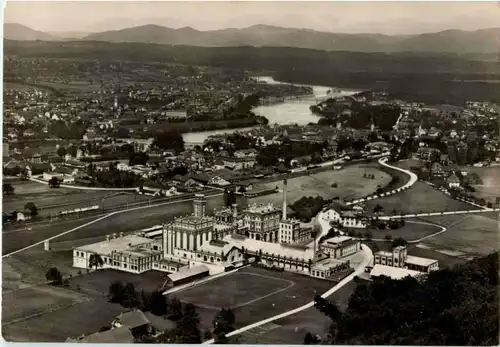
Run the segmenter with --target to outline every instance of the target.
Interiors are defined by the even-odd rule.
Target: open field
[[[473,195],[479,198],[483,198],[487,201],[494,203],[497,197],[500,197],[500,166],[496,166],[492,167],[482,167],[484,168],[468,167],[463,169],[468,172],[475,173],[480,177],[484,184],[478,185],[473,185],[475,191]]]
[[[284,272],[279,272],[253,267],[248,267],[237,272],[183,291],[177,292],[171,295],[178,297],[181,301],[190,302],[197,304],[203,330],[212,327],[213,316],[225,305],[231,305],[236,318],[236,328],[244,326],[300,306],[312,300],[316,292],[320,294],[333,287],[335,283],[311,278],[307,276]],[[245,287],[253,289],[244,292]]]
[[[168,273],[157,271],[150,271],[140,274],[135,274],[109,269],[102,269],[80,276],[74,277],[70,279],[70,288],[75,289],[78,285],[82,292],[86,292],[94,294],[99,294],[107,296],[109,292],[109,287],[113,282],[118,281],[125,283],[132,283],[137,291],[143,290],[147,292],[153,291],[159,289],[165,281]]]
[[[138,275],[112,270],[101,270],[70,278],[70,286],[66,288],[54,287],[46,284],[26,285],[14,291],[3,291],[2,318],[3,337],[10,341],[29,342],[64,342],[68,336],[74,337],[84,334],[90,334],[99,330],[102,326],[109,325],[118,314],[127,310],[119,305],[107,302],[107,296],[109,285],[114,281],[119,280],[125,283],[133,283],[137,290],[153,291],[163,284],[163,278],[167,274],[153,271]],[[46,252],[46,254],[52,255],[53,253]],[[4,279],[6,275],[4,266]]]
[[[442,229],[438,227],[426,224],[421,224],[416,221],[415,222],[409,221],[404,221],[406,222],[404,226],[398,229],[388,229],[384,230],[368,228],[367,227],[366,232],[371,232],[372,238],[377,239],[384,239],[388,235],[394,239],[399,237],[404,239],[408,241],[416,240],[440,231]],[[365,233],[363,230],[363,234]]]
[[[391,181],[390,175],[381,171],[372,164],[356,164],[358,165],[349,166],[337,171],[327,171],[289,179],[288,183],[287,198],[290,204],[304,196],[321,196],[325,198],[330,198],[337,197],[349,200],[362,197],[375,192],[378,186],[383,187]],[[274,194],[250,199],[250,203],[272,203],[278,206],[282,203],[282,193]],[[282,188],[282,182],[274,182],[272,183],[260,184],[256,185],[255,190],[260,190],[271,189],[277,186]],[[362,178],[364,173],[375,175],[375,179]],[[330,187],[333,183],[337,183],[337,188]]]
[[[93,300],[81,303],[55,311],[36,316],[14,323],[2,326],[2,335],[7,341],[24,342],[64,342],[69,337],[76,337],[82,334],[91,334],[97,332],[101,327],[109,325],[116,316],[125,311],[125,309],[119,305],[110,303],[103,297],[96,297]]]
[[[438,249],[450,250],[471,255],[484,255],[500,249],[500,235],[499,220],[491,216],[479,214],[471,214],[469,215],[455,216],[456,220],[453,224],[450,219],[450,216],[444,217],[439,216],[433,217],[426,217],[422,219],[424,220],[444,225],[448,224],[448,231],[435,237],[425,240],[424,244],[432,247]]]
[[[146,201],[151,197],[132,193],[84,190],[80,190],[65,188],[51,188],[46,185],[40,183],[29,181],[24,181],[26,182],[14,184],[15,191],[15,195],[4,198],[2,207],[4,211],[9,212],[16,210],[24,210],[24,205],[28,202],[34,202],[39,210],[40,215],[56,214],[61,211],[97,205],[101,207],[104,202],[104,208],[108,208],[113,206],[142,201]]]
[[[169,221],[176,217],[192,213],[192,201],[185,201],[131,211],[114,215],[54,240],[54,242],[75,240],[106,235],[107,234],[123,232],[130,232],[146,228]],[[33,226],[31,230],[3,232],[3,242],[2,244],[3,254],[9,253],[16,250],[64,232],[87,222],[75,221],[74,227],[66,224],[45,225],[41,227]],[[223,197],[221,196],[207,198],[207,212],[209,213],[215,208],[220,208],[223,204]]]
[[[304,338],[307,332],[323,336],[331,323],[331,320],[314,307],[275,321],[258,328],[252,329],[236,337],[241,344],[303,344]],[[349,298],[357,285],[355,282],[350,282],[327,299],[336,304],[341,311],[346,311]]]
[[[384,197],[366,202],[366,206],[370,212],[377,205],[382,205],[384,214],[391,215],[403,213],[407,214],[431,212],[450,211],[464,211],[473,209],[477,209],[477,207],[455,200],[444,194],[436,190],[424,183],[417,181],[414,186],[407,190],[393,195]]]

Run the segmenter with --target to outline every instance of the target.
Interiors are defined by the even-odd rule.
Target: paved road
[[[377,217],[381,220],[387,220],[403,218],[427,217],[432,216],[455,215],[471,214],[491,212],[496,212],[500,211],[500,208],[484,208],[477,210],[455,211],[433,212],[429,213],[409,214],[403,215],[383,216]]]
[[[363,262],[359,264],[355,271],[329,290],[322,295],[323,298],[327,298],[351,281],[357,276],[364,272],[365,267],[371,263],[373,256],[373,254],[369,247],[362,245],[362,250],[364,253],[364,257]],[[225,336],[229,337],[234,336],[255,328],[269,323],[305,310],[314,306],[314,302],[312,301],[297,308],[274,316],[252,324],[246,326],[233,331]],[[212,344],[215,342],[213,338],[212,340],[205,341],[204,344]]]
[[[110,188],[90,187],[72,185],[62,184],[59,187],[81,190],[106,191],[134,191],[138,188]],[[42,184],[48,185],[48,182],[34,177],[30,177],[29,180],[35,182]]]
[[[410,244],[414,243],[418,243],[441,234],[449,230],[445,227],[441,225],[433,223],[428,222],[414,221],[407,221],[407,223],[418,224],[434,226],[435,227],[440,228],[440,231],[437,232],[423,237],[418,239],[412,240],[405,240]],[[378,241],[387,242],[390,240],[384,239],[378,239],[372,238],[369,240],[373,241]],[[367,238],[360,238],[363,240],[368,240]]]
[[[411,171],[387,164],[388,158],[384,157],[378,160],[378,163],[383,166],[402,172],[409,175],[410,179],[401,187],[385,193],[378,195],[374,195],[364,198],[359,199],[346,203],[348,206],[367,201],[372,200],[386,196],[389,196],[408,189],[412,187],[418,180],[418,176]]]

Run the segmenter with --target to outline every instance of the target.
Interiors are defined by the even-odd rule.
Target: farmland
[[[384,214],[392,215],[401,213],[406,214],[447,211],[464,211],[474,209],[471,205],[452,199],[448,196],[436,190],[424,183],[418,181],[411,188],[403,192],[367,202],[366,205],[368,210],[372,210],[377,205],[382,205]]]
[[[338,171],[327,171],[289,179],[288,181],[287,198],[290,203],[294,202],[304,196],[321,196],[325,198],[329,198],[338,197],[342,199],[352,199],[362,197],[375,192],[378,187],[383,187],[391,181],[391,176],[372,165],[368,164],[357,164],[359,165],[348,166]],[[249,203],[272,203],[278,206],[282,203],[282,196],[279,192],[272,195],[268,195],[250,199]],[[263,190],[272,189],[277,186],[282,190],[282,183],[276,182],[271,183],[259,184],[253,190]],[[365,173],[374,175],[376,179],[370,179],[362,177]],[[337,187],[332,187],[333,182],[337,184]]]
[[[473,185],[475,191],[473,195],[479,198],[483,198],[487,201],[495,202],[495,198],[500,197],[500,166],[496,166],[492,167],[485,167],[481,168],[469,167],[463,169],[468,172],[475,173],[481,178],[482,184]]]

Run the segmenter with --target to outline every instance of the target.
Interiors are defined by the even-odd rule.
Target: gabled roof
[[[67,339],[66,342],[83,343],[134,343],[134,338],[129,328],[125,327],[121,327],[119,328],[113,329],[102,332],[98,332],[84,337],[80,339]]]
[[[117,321],[124,326],[130,328],[128,329],[133,329],[139,327],[149,324],[150,324],[150,322],[143,312],[140,310],[136,310],[124,313],[123,313],[116,317]]]

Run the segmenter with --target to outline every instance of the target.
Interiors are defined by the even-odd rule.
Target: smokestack
[[[286,177],[283,181],[283,204],[282,219],[285,220],[287,219],[287,180]]]
[[[232,208],[233,218],[236,219],[238,215],[238,210],[237,206],[239,206],[235,203],[236,204],[232,204]]]

